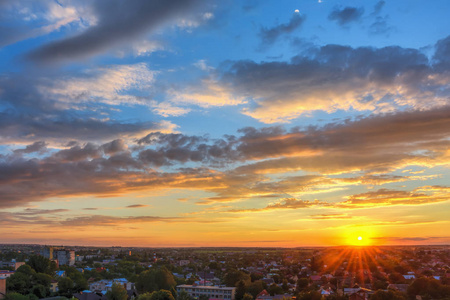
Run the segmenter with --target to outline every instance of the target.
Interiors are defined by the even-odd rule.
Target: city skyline
[[[0,219],[2,242],[56,245],[162,247],[283,247],[361,245],[450,245],[450,170],[450,25],[448,1],[363,1],[311,0],[281,1],[207,1],[203,0],[145,1],[31,1],[0,1],[0,130]]]

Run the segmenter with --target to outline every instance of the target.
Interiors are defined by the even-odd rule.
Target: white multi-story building
[[[124,278],[118,278],[116,279],[110,280],[106,280],[106,279],[91,283],[89,287],[89,290],[93,292],[106,292],[111,290],[112,286],[114,283],[122,285],[126,290],[134,290],[135,286],[134,283],[130,282]]]
[[[208,297],[211,300],[235,300],[235,295],[236,287],[229,287],[209,286],[187,285],[178,285],[177,288],[177,292],[179,293],[183,291],[187,292],[188,295],[196,299],[203,295]]]

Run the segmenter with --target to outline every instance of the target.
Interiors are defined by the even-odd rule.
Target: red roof
[[[256,298],[256,299],[263,296],[269,296],[270,295],[265,289],[259,293]]]

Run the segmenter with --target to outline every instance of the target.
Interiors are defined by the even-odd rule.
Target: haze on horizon
[[[360,245],[441,245],[450,243],[450,169],[450,25],[448,1],[345,1],[331,0],[261,1],[151,0],[44,1],[0,0],[0,242],[105,246],[189,247],[282,247]]]

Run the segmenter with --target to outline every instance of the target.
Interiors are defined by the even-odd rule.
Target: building
[[[15,271],[12,271],[0,270],[0,279],[5,279],[9,277],[15,273]]]
[[[45,246],[40,252],[41,255],[51,260],[52,260],[56,257],[54,257],[54,252],[57,248],[50,246]]]
[[[7,262],[1,261],[0,264],[0,268],[14,268],[12,269],[16,270],[21,266],[25,264],[25,262],[16,262],[15,260],[11,260],[13,261]]]
[[[6,279],[0,279],[0,299],[3,299],[5,297],[6,293]]]
[[[207,296],[211,300],[235,300],[235,295],[236,287],[230,287],[208,286],[186,285],[180,285],[176,287],[178,293],[184,291],[190,296],[196,299],[203,295]]]
[[[124,278],[118,278],[116,279],[110,280],[106,280],[106,279],[98,281],[91,283],[89,287],[90,291],[97,292],[106,292],[111,290],[112,286],[114,283],[122,285],[127,291],[133,291],[135,288],[135,284],[131,282],[130,282]]]
[[[59,265],[66,265],[73,266],[75,263],[75,251],[62,250],[58,250],[57,252],[56,250],[56,258],[58,261]]]
[[[57,260],[59,265],[67,265],[71,266],[75,264],[75,251],[71,250],[65,250],[64,248],[60,247],[46,246],[41,250],[40,254],[45,257],[51,260]]]

